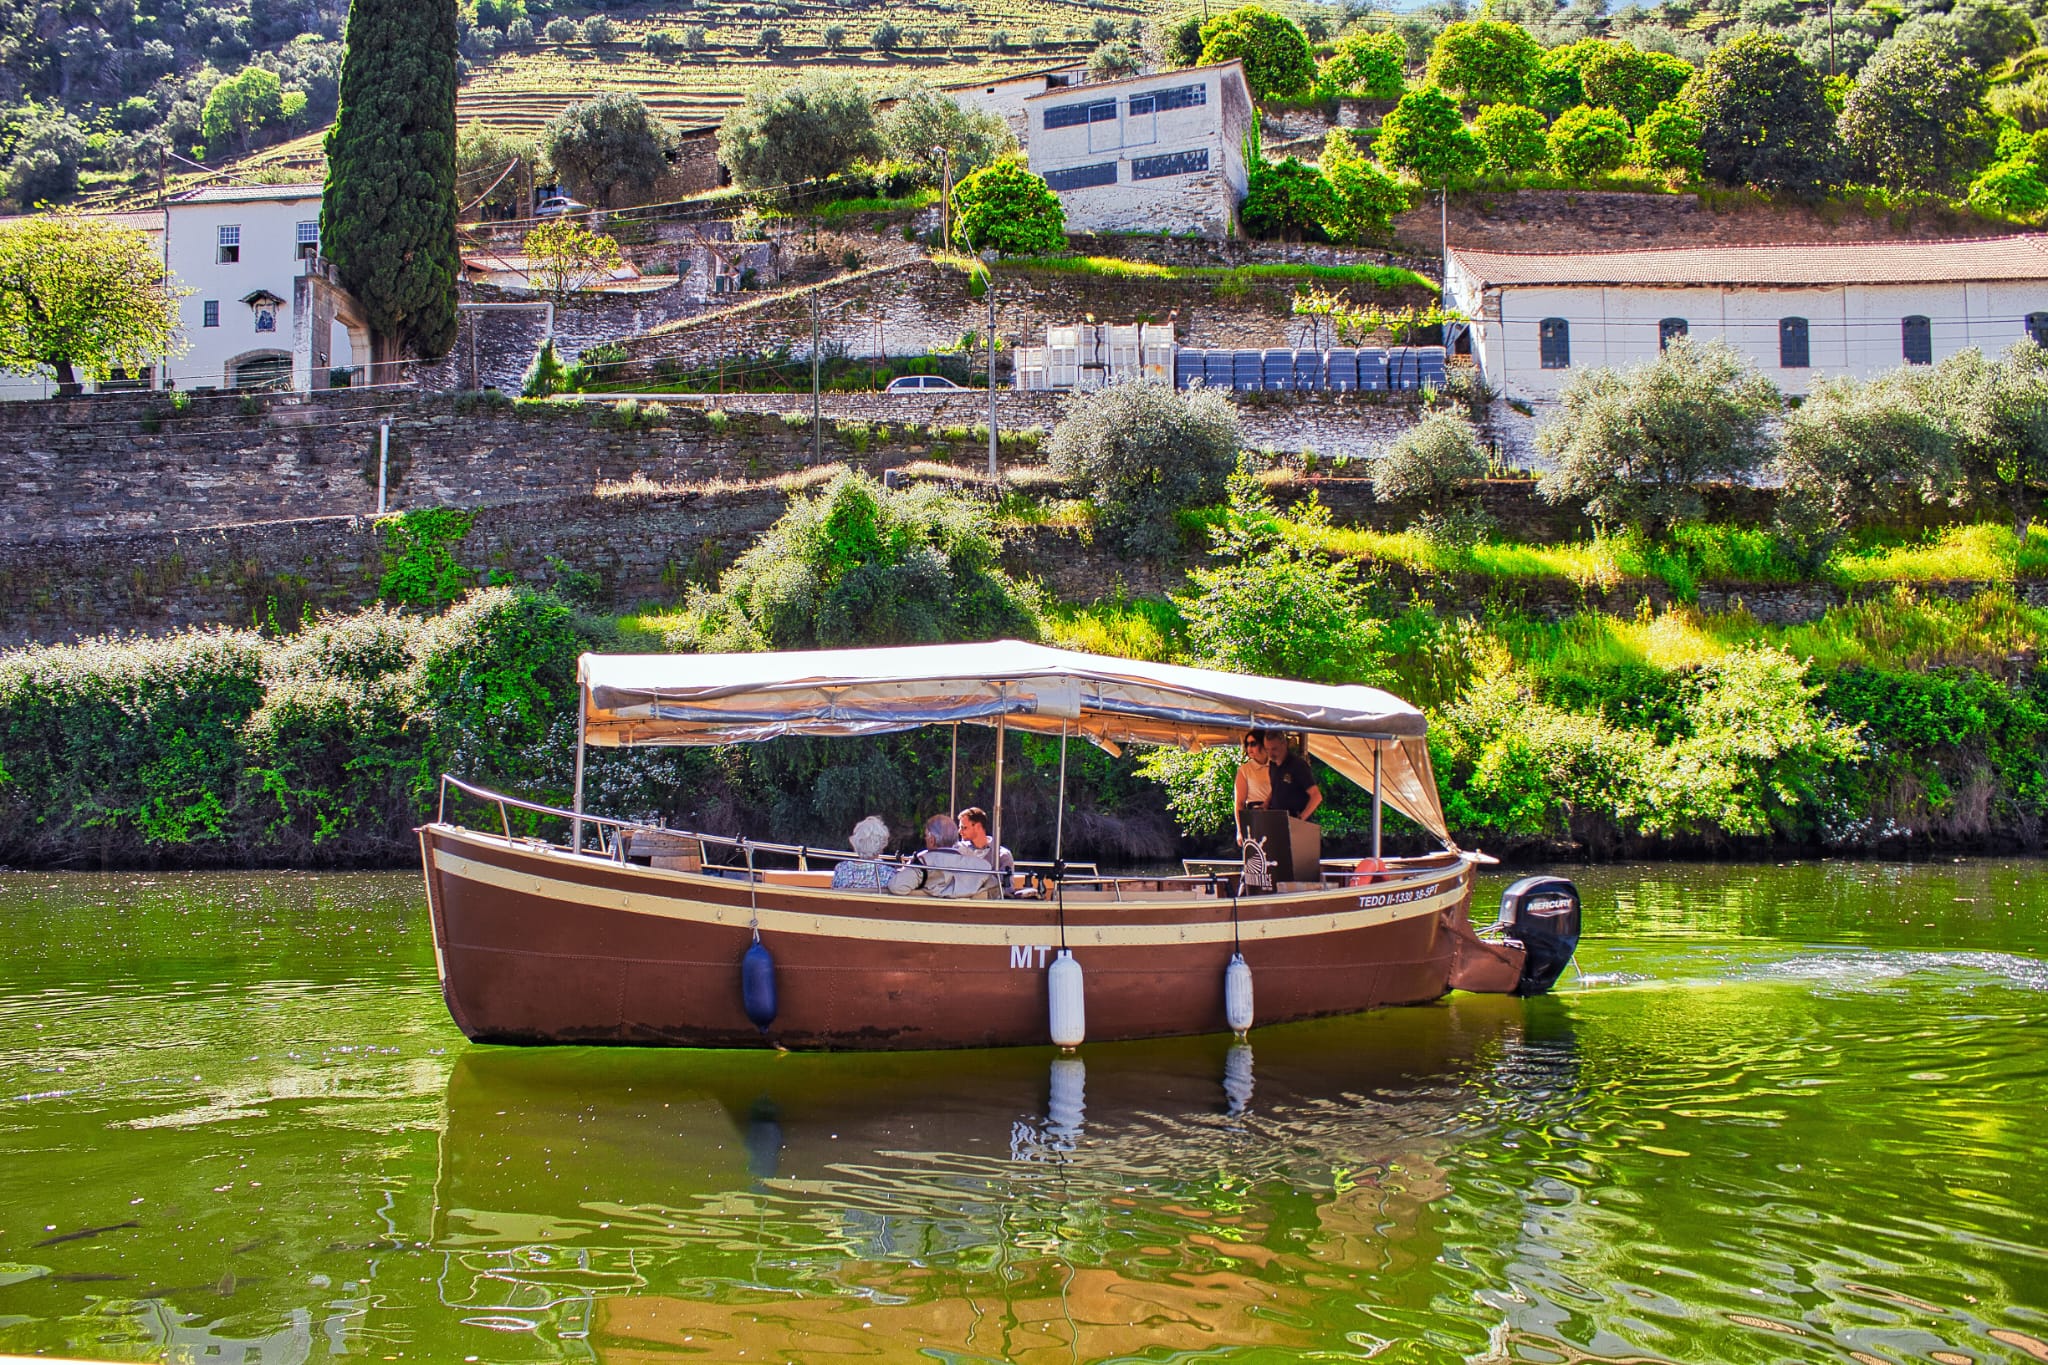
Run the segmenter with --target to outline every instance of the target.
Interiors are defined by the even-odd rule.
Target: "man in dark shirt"
[[[1267,734],[1265,742],[1271,789],[1268,808],[1285,810],[1294,817],[1309,820],[1323,802],[1323,795],[1307,760],[1293,751],[1284,733],[1275,731]]]

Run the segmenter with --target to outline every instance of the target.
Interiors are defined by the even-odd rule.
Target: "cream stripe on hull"
[[[639,874],[664,884],[641,893],[577,882],[501,867],[437,848],[432,854],[436,870],[451,878],[581,907],[594,907],[708,925],[745,927],[757,924],[761,931],[869,941],[975,946],[1057,945],[1062,937],[1058,925],[987,922],[937,922],[816,914],[769,907],[723,906],[687,898],[661,872]],[[1067,924],[1064,941],[1070,946],[1137,947],[1279,940],[1365,929],[1441,913],[1465,895],[1465,869],[1435,870],[1408,883],[1348,891],[1340,900],[1326,892],[1314,897],[1320,908],[1297,916],[1181,924]],[[548,856],[591,864],[570,854],[549,855],[512,846],[525,857]],[[999,902],[964,900],[959,904],[968,913]],[[1262,908],[1284,906],[1289,898],[1260,897]],[[1131,902],[1131,907],[1163,908],[1159,901]],[[607,873],[634,871],[616,864],[603,863]],[[1335,899],[1346,907],[1339,910],[1320,909]],[[493,847],[507,847],[501,840],[477,840]]]

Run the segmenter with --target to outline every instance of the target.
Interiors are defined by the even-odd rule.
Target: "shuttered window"
[[[1930,318],[1913,314],[1902,319],[1902,354],[1906,364],[1925,365],[1932,363],[1931,329]]]
[[[1802,317],[1787,317],[1780,320],[1780,369],[1804,369],[1810,366],[1809,327],[1808,320]]]
[[[1673,317],[1662,319],[1659,324],[1659,343],[1660,351],[1667,349],[1674,340],[1686,337],[1689,333],[1689,322],[1683,318]]]
[[[1569,328],[1568,322],[1561,318],[1546,318],[1539,323],[1539,343],[1541,367],[1545,369],[1561,369],[1570,367]]]

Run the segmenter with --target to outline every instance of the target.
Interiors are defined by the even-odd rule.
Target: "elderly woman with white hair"
[[[856,857],[842,860],[834,867],[831,886],[836,889],[858,889],[887,890],[893,868],[880,860],[889,840],[889,831],[885,822],[878,816],[871,815],[858,823],[849,835],[849,846]]]

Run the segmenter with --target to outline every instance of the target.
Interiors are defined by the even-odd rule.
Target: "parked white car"
[[[935,390],[966,391],[964,387],[942,376],[932,375],[908,375],[896,378],[889,383],[885,392],[894,393]]]
[[[535,211],[535,217],[552,217],[584,212],[588,210],[588,206],[567,196],[553,196],[542,201]]]

